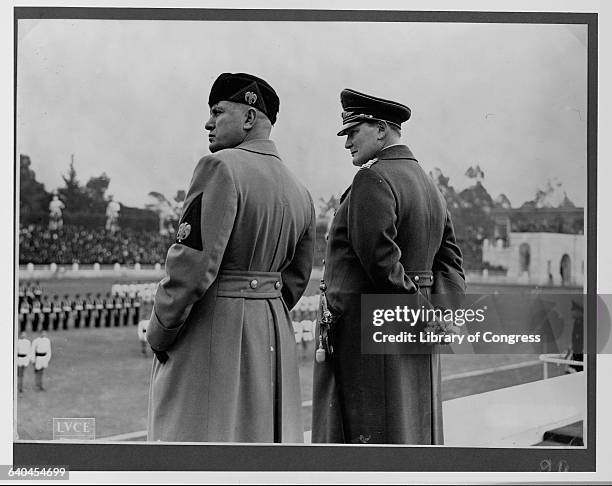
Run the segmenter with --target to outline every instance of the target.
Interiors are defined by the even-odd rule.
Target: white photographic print
[[[276,20],[272,11],[250,19],[195,9],[193,18],[150,10],[60,14],[36,17],[16,17],[15,131],[16,217],[14,443],[129,444],[147,449],[170,444],[253,446],[254,454],[271,445],[286,452],[288,443],[307,451],[343,444],[356,454],[388,447],[391,467],[401,467],[400,450],[422,455],[424,463],[406,470],[504,470],[503,464],[490,468],[439,462],[445,450],[508,451],[511,470],[521,470],[522,458],[534,455],[524,471],[571,471],[576,463],[558,451],[585,453],[594,439],[587,390],[594,385],[593,348],[587,353],[589,293],[596,294],[590,271],[594,270],[593,137],[592,23],[581,17],[469,18],[390,16],[381,13],[329,16],[312,11]],[[263,118],[268,131],[242,128],[240,141],[221,139],[226,107]],[[444,278],[456,282],[439,293],[461,295],[461,305],[435,299],[436,287]],[[397,138],[360,139],[360,126],[393,132]],[[404,257],[417,253],[415,236],[436,247],[416,263]],[[400,160],[414,166],[420,186],[391,166]],[[392,296],[413,291],[427,300],[407,303]],[[281,175],[252,169],[254,164],[281,166]],[[458,251],[444,261],[438,258],[446,242]],[[413,338],[428,348],[422,352],[406,351]],[[429,327],[412,334],[411,316]],[[579,470],[588,470],[590,462],[581,456]],[[429,304],[442,310],[425,318]],[[370,176],[371,188],[359,189]],[[388,198],[377,196],[381,184]],[[340,459],[350,464],[352,451]]]

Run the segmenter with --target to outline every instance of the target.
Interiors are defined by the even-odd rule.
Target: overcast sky
[[[402,138],[428,172],[438,166],[458,190],[470,184],[464,173],[470,165],[479,164],[485,174],[484,184],[493,197],[505,192],[515,207],[532,198],[548,179],[559,179],[575,204],[586,204],[586,145],[587,60],[586,26],[426,23],[204,22],[87,20],[19,20],[17,95],[17,153],[30,155],[38,179],[50,190],[62,186],[61,172],[66,174],[72,153],[81,183],[106,171],[112,181],[108,192],[126,205],[139,206],[151,201],[147,194],[156,190],[170,196],[187,186],[196,162],[209,151],[204,124],[208,117],[207,97],[211,84],[221,72],[248,72],[263,77],[275,88],[281,100],[279,119],[271,134],[286,164],[307,186],[315,199],[341,193],[350,183],[355,171],[342,138],[335,135],[341,122],[339,92],[346,87],[406,103],[412,110],[412,119],[404,125]]]

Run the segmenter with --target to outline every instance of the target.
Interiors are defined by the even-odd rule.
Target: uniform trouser
[[[89,318],[87,326],[92,328],[96,326],[98,320],[97,317],[98,312],[94,309],[93,309],[89,311]]]
[[[28,366],[18,366],[18,391],[21,392],[23,391],[23,379],[25,370]]]
[[[114,309],[108,309],[107,313],[108,315],[108,320],[107,327],[113,327],[116,325],[115,321],[116,317],[116,313]]]
[[[38,370],[35,369],[35,383],[38,388],[42,390],[43,388],[43,376],[44,368],[42,368]]]
[[[31,329],[32,327],[32,332],[37,332],[39,326],[42,320],[42,313],[35,313],[32,322]]]

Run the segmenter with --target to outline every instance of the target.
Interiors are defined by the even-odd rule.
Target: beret
[[[364,121],[385,121],[394,125],[400,128],[402,123],[408,120],[411,115],[411,109],[400,103],[376,97],[355,91],[351,89],[344,89],[341,93],[341,103],[343,108],[342,117],[343,125],[337,136],[343,136],[346,130]]]
[[[219,102],[224,100],[244,104],[255,107],[267,115],[273,125],[276,122],[280,101],[275,91],[265,80],[249,74],[243,73],[222,73],[215,81],[211,88],[208,103],[210,107]]]

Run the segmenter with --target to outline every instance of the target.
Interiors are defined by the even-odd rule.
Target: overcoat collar
[[[416,159],[409,148],[405,145],[393,145],[384,149],[379,153],[377,157],[379,160],[402,159],[411,159],[416,161]]]
[[[407,159],[413,160],[418,162],[414,156],[409,148],[405,145],[393,145],[384,149],[378,154],[377,159],[380,160]],[[352,186],[352,185],[345,190],[340,199],[340,204],[344,201],[348,195]]]
[[[237,146],[236,149],[240,149],[251,152],[261,154],[274,156],[280,160],[280,156],[273,141],[268,139],[255,139],[243,143]]]

